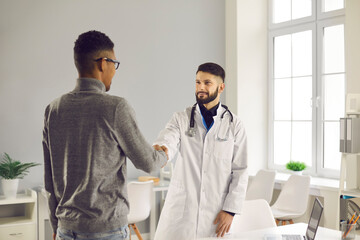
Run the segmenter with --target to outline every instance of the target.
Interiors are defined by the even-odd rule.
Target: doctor
[[[220,103],[220,95],[224,90],[225,71],[222,67],[214,63],[206,63],[199,66],[196,75],[196,104],[182,112],[175,113],[165,128],[160,133],[154,147],[160,150],[163,146],[168,147],[169,159],[173,159],[177,155],[176,164],[155,236],[155,240],[189,240],[202,237],[223,236],[230,228],[234,214],[240,214],[245,196],[248,181],[247,166],[247,144],[245,130],[242,122],[228,110],[226,106]]]

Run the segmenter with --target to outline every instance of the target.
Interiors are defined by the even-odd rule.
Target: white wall
[[[113,80],[110,94],[126,97],[135,110],[140,127],[147,140],[151,143],[170,118],[174,111],[180,111],[195,102],[194,93],[195,72],[199,64],[210,61],[225,65],[225,2],[215,0],[185,0],[179,1],[157,0],[108,0],[104,1],[92,0],[69,0],[55,1],[37,0],[33,1],[23,0],[1,0],[0,6],[0,153],[6,152],[15,158],[25,162],[32,161],[42,163],[42,130],[44,109],[49,102],[60,95],[73,89],[77,75],[73,60],[73,48],[74,42],[80,33],[94,29],[105,32],[115,43],[115,53],[121,64]],[[36,167],[20,184],[20,189],[42,185],[43,171],[41,167]],[[128,175],[133,178],[145,174],[129,164]]]
[[[232,108],[238,110],[237,114],[244,120],[249,140],[249,165],[250,173],[255,174],[258,170],[267,166],[268,143],[267,132],[268,105],[267,100],[267,51],[266,47],[267,35],[267,7],[265,1],[257,0],[230,0],[226,2],[226,67],[228,76],[231,76],[231,82],[228,78],[228,86],[231,85],[231,89],[227,93],[226,100],[228,105]],[[346,12],[345,35],[347,86],[347,93],[360,93],[360,70],[359,66],[360,60],[360,1],[356,0],[346,0]],[[332,190],[326,191],[321,192],[324,196],[324,202],[334,202],[334,195]],[[329,224],[327,227],[335,228],[337,225],[334,221],[335,212],[332,216],[324,216]],[[332,209],[336,210],[338,206],[335,204],[331,204]]]
[[[360,67],[359,69],[360,58],[360,1],[356,0],[346,0],[345,4],[346,4],[345,29],[345,52],[347,83],[347,93],[360,93]]]
[[[228,86],[226,101],[231,109],[243,120],[246,129],[248,140],[248,165],[250,174],[255,174],[260,168],[266,168],[267,164],[268,139],[267,134],[267,99],[268,101],[267,88],[267,4],[262,0],[244,0],[240,1],[230,0],[226,2],[226,68],[228,76],[227,82]]]
[[[345,45],[346,77],[347,85],[346,92],[360,94],[360,67],[359,69],[360,58],[360,1],[356,0],[345,0],[346,7],[345,26]],[[360,186],[360,176],[358,173],[360,169],[360,165],[359,162],[360,156],[348,156],[346,157],[351,160],[348,163],[348,167],[346,172],[347,186],[350,185],[354,187]]]
[[[183,0],[179,1],[159,0],[108,0],[104,1],[92,0],[66,0],[58,1],[36,0],[1,0],[0,7],[0,153],[7,152],[16,159],[26,162],[32,161],[42,163],[43,159],[41,142],[42,138],[43,112],[47,104],[55,98],[73,89],[77,75],[73,60],[73,48],[74,42],[80,33],[95,29],[105,33],[115,42],[115,53],[121,64],[113,80],[109,94],[125,97],[135,109],[139,125],[146,139],[151,143],[170,118],[173,112],[182,110],[195,102],[194,92],[195,74],[198,65],[211,60],[225,66],[225,2],[216,0]],[[42,167],[32,168],[29,175],[20,181],[20,191],[26,188],[42,185],[43,175]],[[136,169],[129,161],[128,170],[128,178],[135,178],[146,173]],[[138,226],[142,232],[149,232],[148,222]]]

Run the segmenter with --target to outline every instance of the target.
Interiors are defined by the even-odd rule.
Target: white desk
[[[304,235],[306,231],[307,224],[303,223],[294,224],[283,226],[277,227],[258,230],[246,232],[234,235],[226,235],[223,239],[246,240],[263,240],[264,234],[300,234]],[[321,227],[319,227],[317,233],[315,237],[316,240],[341,240],[341,232],[339,231]],[[214,237],[212,238],[203,238],[197,240],[201,240],[220,239]],[[357,236],[356,239],[359,240],[360,236]]]
[[[154,184],[153,190],[152,201],[152,205],[150,215],[150,239],[154,239],[154,237],[158,221],[159,217],[157,215],[157,206],[156,197],[158,192],[163,192],[167,191],[169,187],[170,181],[164,180],[162,181],[157,182],[159,183]]]

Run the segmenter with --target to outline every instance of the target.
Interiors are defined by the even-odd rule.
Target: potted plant
[[[286,164],[286,169],[290,170],[295,174],[301,175],[303,170],[305,170],[307,166],[306,165],[304,162],[294,161],[291,160],[291,161]]]
[[[18,185],[19,179],[21,179],[29,173],[29,168],[40,165],[39,163],[33,163],[35,162],[27,163],[22,163],[19,161],[13,159],[6,153],[5,152],[1,162],[0,163],[0,174],[3,192],[5,196],[5,198],[16,198],[16,196]]]

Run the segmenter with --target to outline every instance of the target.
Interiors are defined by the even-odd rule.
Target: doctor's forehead
[[[206,72],[199,71],[196,75],[196,81],[207,81],[205,80],[212,81],[216,81],[219,77],[210,73]]]

